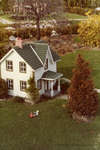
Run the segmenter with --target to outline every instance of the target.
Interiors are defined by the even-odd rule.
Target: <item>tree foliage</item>
[[[71,85],[68,91],[69,96],[69,100],[68,105],[72,113],[74,112],[78,114],[79,115],[87,116],[90,117],[95,115],[97,110],[98,104],[98,97],[97,93],[94,89],[94,85],[92,80],[91,77],[91,71],[89,67],[89,63],[84,60],[81,55],[78,55],[76,63],[76,67],[73,71],[73,74]]]
[[[0,78],[0,98],[4,98],[8,96],[8,92],[7,83],[5,82],[6,81]]]
[[[100,45],[100,17],[97,15],[91,15],[93,16],[88,16],[88,19],[84,21],[82,21],[79,25],[79,27],[78,32],[81,39],[81,42],[86,46],[98,47],[97,46],[99,47]]]
[[[7,0],[2,0],[0,4],[1,4],[1,7],[4,12],[9,10],[9,1]]]
[[[37,88],[36,87],[34,76],[34,75],[31,77],[30,78],[28,81],[29,86],[28,87],[26,90],[26,91],[29,95],[30,99],[35,102],[37,102],[39,99],[39,92]]]
[[[96,8],[94,7],[99,7],[100,5],[100,1],[98,0],[64,0],[67,7],[83,7],[81,8],[93,7]]]
[[[88,7],[91,3],[91,1],[89,0],[64,0],[66,4],[67,7]]]

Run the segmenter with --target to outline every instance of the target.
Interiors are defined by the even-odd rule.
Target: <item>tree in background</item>
[[[91,77],[91,71],[89,67],[89,63],[84,60],[81,55],[78,55],[76,63],[76,67],[73,71],[73,76],[71,81],[71,85],[68,91],[69,97],[68,105],[70,110],[71,110],[72,113],[75,113],[79,115],[80,116],[85,116],[90,117],[95,115],[97,110],[98,104],[98,97],[97,93],[94,89],[94,85],[92,80]]]
[[[44,18],[44,17],[48,17],[49,16],[52,11],[53,13],[56,9],[57,12],[58,5],[61,6],[62,4],[63,3],[59,1],[61,0],[55,1],[57,0],[47,0],[49,1],[45,0],[30,0],[28,1],[31,7],[31,14],[36,21],[37,31],[37,38],[39,41],[41,36],[40,33],[40,20]],[[59,10],[60,12],[60,9]]]
[[[90,7],[96,8],[94,7],[99,7],[100,5],[100,0],[64,0],[65,2],[66,7],[76,7],[89,8],[87,7],[91,8]]]
[[[40,96],[39,97],[39,92],[37,88],[36,87],[34,76],[34,73],[32,77],[30,77],[30,79],[28,81],[28,85],[29,85],[27,89],[26,88],[26,92],[29,94],[29,98],[34,102],[37,102],[38,101]]]
[[[96,47],[100,47],[100,19],[99,15],[91,15],[93,16],[88,16],[88,19],[84,21],[82,21],[80,22],[78,32],[81,39],[81,42],[86,46]]]
[[[9,0],[3,0],[0,2],[1,8],[4,12],[5,12],[9,10]]]

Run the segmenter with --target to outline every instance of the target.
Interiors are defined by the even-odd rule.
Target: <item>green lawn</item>
[[[66,109],[62,107],[62,103],[63,104],[67,102],[64,100],[56,99],[54,100],[50,100],[47,102],[40,103],[33,106],[22,104],[11,102],[0,102],[0,150],[67,150],[65,149],[72,150],[99,150],[100,148],[100,108],[97,114],[96,119],[91,123],[83,123],[72,120]],[[40,111],[40,115],[38,118],[30,119],[28,116],[31,111],[33,111],[37,110],[38,108]]]
[[[66,18],[69,19],[87,19],[87,16],[80,15],[73,13],[65,13]]]
[[[13,18],[12,20],[11,15],[6,15],[8,14],[4,15],[0,15],[0,18],[5,19],[9,21],[13,21]]]
[[[94,81],[96,88],[100,88],[100,51],[94,51],[80,50],[82,51],[77,50],[76,52],[72,53],[70,53],[62,57],[60,62],[58,62],[58,72],[59,72],[63,73],[64,77],[71,79],[72,75],[72,70],[75,66],[75,64],[76,56],[80,53],[86,60],[90,62],[90,66],[92,69],[92,77]]]

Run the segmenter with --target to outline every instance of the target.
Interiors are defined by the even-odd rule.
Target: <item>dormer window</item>
[[[13,71],[13,62],[8,60],[6,62],[6,70],[9,71]]]
[[[48,68],[48,60],[47,58],[45,64],[44,69],[47,70]]]
[[[26,73],[26,64],[23,62],[19,62],[19,71],[22,73]]]

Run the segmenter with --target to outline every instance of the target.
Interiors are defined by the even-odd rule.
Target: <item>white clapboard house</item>
[[[0,61],[1,78],[7,81],[7,83],[9,91],[9,95],[15,96],[26,97],[27,97],[27,93],[25,91],[28,85],[28,82],[27,82],[32,75],[34,73],[36,85],[39,90],[40,95],[44,95],[52,97],[56,95],[60,92],[60,79],[62,75],[62,74],[57,72],[57,64],[56,64],[60,59],[58,55],[52,50],[48,44],[48,43],[42,41],[38,41],[33,43],[22,43],[24,42],[20,39],[22,38],[16,38],[15,47],[12,48]]]

